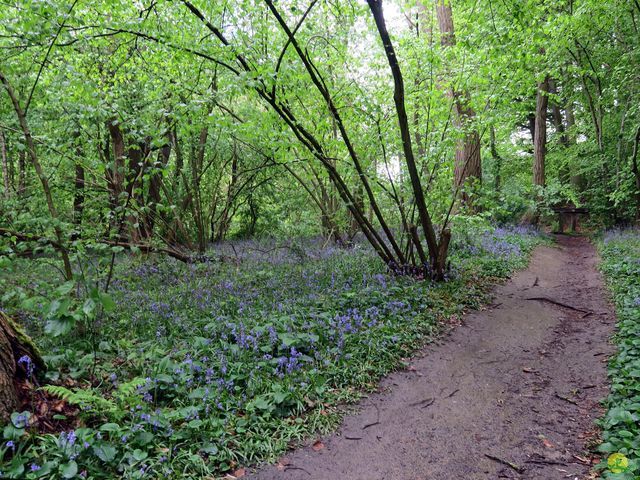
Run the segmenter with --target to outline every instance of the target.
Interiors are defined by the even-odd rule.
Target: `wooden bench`
[[[559,230],[555,233],[564,233],[566,226],[570,226],[570,231],[574,233],[577,229],[579,215],[588,215],[589,213],[588,209],[584,208],[579,208],[571,206],[563,206],[561,207],[554,207],[553,211],[558,214]]]

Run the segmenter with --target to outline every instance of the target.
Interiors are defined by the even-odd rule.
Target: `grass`
[[[1,308],[14,313],[20,310],[27,329],[47,354],[47,399],[58,398],[78,409],[75,413],[50,417],[60,431],[44,434],[38,426],[38,412],[16,413],[4,432],[4,443],[0,448],[0,468],[3,478],[78,478],[83,471],[85,478],[211,478],[247,465],[277,459],[289,446],[317,432],[331,431],[340,420],[341,404],[353,402],[375,387],[381,376],[404,366],[404,358],[435,337],[447,320],[483,303],[489,286],[527,263],[528,254],[543,238],[524,228],[485,229],[458,233],[451,256],[452,270],[447,282],[438,284],[390,275],[370,250],[361,246],[346,250],[297,243],[281,250],[268,243],[238,242],[218,247],[226,260],[186,265],[170,259],[123,257],[118,261],[109,299],[92,292],[90,279],[69,306],[40,292],[51,291],[50,267],[42,262],[21,263],[12,281],[29,294],[7,296]],[[99,302],[108,313],[88,308]]]

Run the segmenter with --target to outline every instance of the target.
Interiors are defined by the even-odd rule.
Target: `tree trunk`
[[[573,102],[569,101],[565,106],[566,128],[566,135],[569,145],[574,145],[576,142],[576,138],[574,130],[575,126],[575,119]],[[585,179],[583,174],[575,171],[575,166],[572,166],[571,173],[570,182],[573,188],[579,193],[583,191],[585,187]]]
[[[214,235],[213,229],[211,235],[216,243],[225,239],[231,225],[232,215],[232,209],[235,199],[238,180],[238,155],[234,144],[233,158],[232,159],[230,180],[226,192],[224,207],[216,226],[217,230]],[[212,221],[212,229],[214,226]]]
[[[73,220],[76,225],[80,225],[82,222],[82,216],[84,208],[85,196],[85,170],[82,164],[78,162],[75,165],[75,185],[73,207]]]
[[[444,243],[438,243],[434,226],[427,208],[420,177],[413,152],[411,136],[405,104],[404,81],[397,57],[386,26],[383,13],[381,0],[366,0],[376,24],[380,39],[381,39],[394,81],[394,103],[403,146],[403,151],[414,195],[414,199],[422,227],[427,243],[430,259],[430,264],[434,278],[443,280],[445,271],[448,242]]]
[[[111,168],[107,168],[105,172],[109,193],[111,213],[111,226],[114,227],[117,221],[116,216],[116,212],[120,202],[120,197],[124,189],[124,182],[125,142],[120,128],[116,120],[111,120],[106,122],[109,133],[112,147],[113,161]]]
[[[48,178],[45,174],[38,158],[36,148],[27,121],[25,114],[21,107],[13,88],[6,77],[0,71],[0,81],[3,83],[11,101],[25,139],[27,146],[27,150],[32,164],[41,183],[46,200],[48,209],[52,220],[57,221],[59,217],[53,199]],[[60,252],[64,266],[64,273],[66,280],[73,280],[73,274],[70,259],[67,251],[64,245],[64,238],[62,230],[57,224],[54,229],[60,248]]]
[[[39,352],[25,333],[8,317],[0,310],[0,422],[6,422],[13,411],[20,407],[17,387],[18,383],[27,380],[34,382],[33,375],[45,371],[45,365]],[[26,361],[19,362],[26,354],[34,368],[30,370]]]
[[[636,209],[636,222],[640,224],[640,172],[638,164],[638,156],[640,145],[640,127],[638,127],[635,137],[632,155],[632,172],[634,176],[636,189],[635,193]]]
[[[465,185],[472,181],[482,181],[480,137],[478,132],[475,128],[468,131],[468,125],[473,122],[476,113],[469,105],[468,92],[452,88],[450,94],[454,102],[455,112],[454,123],[456,127],[464,132],[464,136],[457,141],[455,157],[454,188],[464,204],[471,206],[471,200],[469,192],[465,191]],[[441,34],[441,43],[443,47],[453,46],[456,42],[451,5],[449,0],[436,0],[436,7],[438,22]]]
[[[533,180],[533,185],[544,187],[546,182],[545,175],[546,139],[546,121],[548,101],[549,83],[549,78],[545,77],[544,81],[539,84],[536,101],[535,124],[534,147]]]
[[[496,193],[500,192],[501,186],[501,174],[503,159],[499,154],[496,147],[495,132],[495,127],[492,125],[490,128],[490,149],[494,162],[494,189]]]
[[[562,146],[566,148],[569,147],[569,140],[566,132],[563,118],[561,109],[559,104],[557,100],[553,100],[551,103],[553,123],[557,134],[560,136],[559,141]],[[556,82],[550,78],[549,81],[549,92],[555,95],[559,94]]]
[[[0,152],[2,163],[2,170],[4,190],[3,194],[5,198],[9,198],[10,194],[10,187],[9,168],[8,163],[6,141],[3,130],[0,128]]]
[[[153,234],[154,227],[156,222],[157,208],[161,200],[161,194],[163,179],[162,173],[168,164],[171,152],[171,138],[169,133],[167,136],[167,143],[158,151],[157,162],[153,167],[153,171],[150,176],[148,199],[148,209],[145,215],[144,228],[143,233],[145,239],[149,239]]]

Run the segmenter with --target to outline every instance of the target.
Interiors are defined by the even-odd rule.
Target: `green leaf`
[[[152,433],[144,431],[139,431],[141,432],[138,432],[135,438],[135,442],[140,445],[143,446],[147,445],[153,441],[154,437]]]
[[[68,281],[56,288],[55,292],[58,296],[62,297],[67,295],[73,290],[75,286],[75,282],[73,281]]]
[[[95,310],[96,304],[95,300],[89,297],[85,301],[82,309],[84,313],[88,316],[92,315]]]
[[[106,463],[112,462],[117,453],[116,448],[109,444],[103,443],[104,444],[97,445],[92,448],[96,456]]]
[[[103,424],[100,428],[101,431],[114,432],[118,432],[121,428],[118,424],[114,423],[105,423],[107,424]]]
[[[135,449],[132,454],[134,459],[137,461],[141,461],[146,459],[148,456],[147,452],[143,451],[139,449]]]
[[[75,325],[75,318],[68,316],[59,318],[55,318],[48,320],[45,324],[45,333],[56,337],[64,335],[68,333],[72,330]]]
[[[100,293],[99,300],[103,307],[106,312],[110,312],[114,310],[116,306],[116,305],[112,298],[108,294],[104,293]]]
[[[63,478],[68,479],[72,479],[77,475],[78,471],[78,464],[72,460],[67,463],[60,466],[60,472]]]
[[[11,463],[7,471],[6,472],[7,478],[11,479],[15,479],[22,478],[24,471],[24,466],[23,461],[25,460],[19,457],[16,457]]]

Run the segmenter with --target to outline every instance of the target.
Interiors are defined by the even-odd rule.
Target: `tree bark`
[[[2,163],[2,170],[4,190],[3,194],[5,198],[9,198],[10,194],[10,186],[9,169],[8,162],[6,141],[4,131],[0,128],[0,152]]]
[[[533,185],[544,187],[546,182],[545,173],[546,140],[547,136],[546,120],[548,103],[549,81],[548,75],[538,86],[536,102],[535,123],[534,146],[533,181]]]
[[[32,164],[41,183],[50,215],[53,220],[58,220],[58,214],[53,199],[47,176],[45,175],[38,158],[35,145],[28,125],[27,120],[13,89],[7,78],[0,71],[0,80],[4,85],[9,96],[23,133],[27,146],[27,150]],[[60,226],[56,225],[54,229],[57,239],[61,247],[60,252],[64,266],[64,272],[66,280],[73,280],[73,274],[69,256],[63,242],[64,238]]]
[[[503,160],[497,151],[495,135],[495,127],[492,125],[490,128],[490,149],[494,162],[494,189],[496,193],[500,192],[501,186],[501,173]]]
[[[162,173],[168,164],[171,153],[171,136],[167,133],[167,143],[161,147],[158,153],[156,165],[152,166],[153,171],[150,176],[148,198],[148,209],[145,215],[144,229],[143,233],[145,239],[149,239],[153,234],[157,212],[157,207],[161,200],[161,194],[163,179]]]
[[[638,164],[638,157],[640,145],[640,127],[638,127],[635,137],[632,155],[632,172],[634,176],[636,189],[635,193],[636,209],[636,222],[640,224],[640,170]]]
[[[85,196],[85,169],[81,163],[77,162],[75,165],[75,185],[73,207],[73,220],[76,225],[80,225],[82,222],[82,216],[84,208]]]
[[[24,362],[17,363],[24,355],[28,356],[34,367],[33,374],[37,374],[45,371],[45,365],[39,352],[27,335],[10,318],[0,311],[0,422],[6,422],[12,413],[20,406],[17,388],[17,382],[28,380],[34,382],[36,378],[28,378],[30,373]]]
[[[481,181],[482,177],[480,137],[477,130],[468,128],[475,116],[475,111],[469,105],[469,95],[467,91],[459,91],[452,87],[450,93],[453,99],[455,112],[454,123],[456,127],[464,132],[463,138],[458,140],[455,155],[454,188],[464,204],[471,206],[471,199],[468,192],[463,188],[470,181]],[[441,34],[441,43],[443,47],[452,47],[456,42],[451,4],[449,0],[436,0],[436,7],[438,22]]]
[[[563,117],[561,107],[557,100],[554,99],[551,103],[553,123],[557,134],[560,136],[559,141],[562,146],[566,148],[569,147],[569,140],[567,136]],[[558,89],[557,84],[555,80],[549,77],[549,91],[551,94],[558,95]]]
[[[430,259],[430,263],[435,278],[440,279],[444,277],[447,249],[448,243],[439,245],[435,234],[435,230],[430,216],[428,212],[420,178],[413,153],[410,130],[405,105],[404,82],[398,60],[385,23],[381,0],[366,0],[376,24],[392,74],[394,83],[394,100],[397,118],[401,135],[405,160],[410,177],[415,203],[427,243]]]
[[[112,213],[112,226],[115,225],[116,218],[115,217],[118,206],[120,202],[120,196],[124,190],[125,152],[125,144],[122,132],[116,120],[112,119],[106,122],[110,136],[113,159],[113,163],[111,167],[106,169],[105,173],[108,186],[110,201],[110,206]]]

